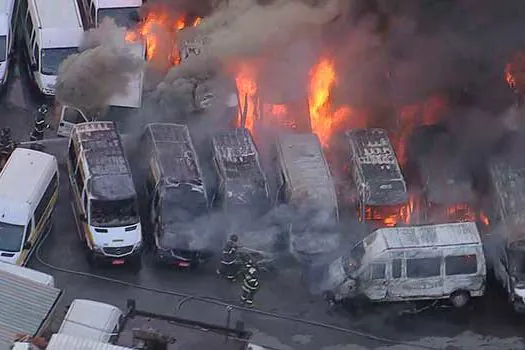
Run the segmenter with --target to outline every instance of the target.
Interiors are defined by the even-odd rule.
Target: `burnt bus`
[[[418,219],[422,221],[417,223],[435,224],[476,221],[478,216],[477,212],[477,198],[474,188],[472,175],[464,161],[457,153],[458,146],[456,140],[448,131],[445,125],[434,125],[417,128],[412,134],[409,141],[408,162],[408,174],[420,188],[419,205],[421,215]]]
[[[208,261],[212,254],[212,234],[210,225],[205,224],[208,217],[209,201],[198,159],[189,131],[186,125],[166,123],[153,123],[148,125],[140,141],[141,149],[141,164],[147,164],[144,187],[148,205],[149,227],[154,243],[155,255],[157,263],[165,263],[183,268],[194,267]]]
[[[214,164],[218,179],[218,187],[215,202],[224,212],[238,214],[241,210],[247,215],[256,217],[268,210],[270,200],[268,184],[259,159],[259,154],[249,130],[244,128],[238,128],[217,133],[212,139]]]
[[[501,157],[490,161],[488,169],[489,181],[489,198],[494,207],[490,214],[490,233],[485,236],[485,253],[488,265],[494,274],[495,279],[501,284],[507,293],[515,311],[525,312],[525,186],[525,164],[523,160],[507,157]]]
[[[409,215],[407,186],[392,145],[385,130],[377,128],[351,129],[345,133],[349,144],[350,158],[349,171],[357,193],[357,198],[355,206],[358,218],[362,222],[367,222],[375,228],[380,227],[392,227],[407,222]]]

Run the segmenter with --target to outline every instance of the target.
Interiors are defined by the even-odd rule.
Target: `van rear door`
[[[75,124],[87,122],[89,121],[87,117],[80,110],[73,107],[67,106],[62,106],[60,110],[60,117],[58,126],[57,131],[58,136],[65,137],[69,137]]]

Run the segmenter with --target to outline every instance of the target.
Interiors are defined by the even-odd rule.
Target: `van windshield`
[[[130,29],[136,25],[140,20],[139,11],[139,7],[128,7],[126,8],[104,8],[98,10],[98,15],[97,24],[100,25],[104,19],[104,18],[108,17],[113,18],[117,26],[127,28],[125,29]]]
[[[22,242],[24,234],[24,226],[11,224],[0,222],[0,250],[10,252],[17,252],[21,250]]]
[[[132,225],[139,222],[139,218],[135,198],[128,198],[130,199],[116,200],[90,200],[90,225],[97,227],[114,227]]]
[[[190,222],[207,211],[207,203],[205,195],[201,192],[192,190],[190,186],[181,185],[178,187],[167,188],[162,199],[161,216],[164,224],[179,222]]]
[[[1,35],[3,36],[0,36],[0,62],[2,62],[6,61],[7,55],[7,39],[5,35]]]
[[[350,252],[343,260],[344,265],[343,267],[345,271],[348,275],[353,275],[358,270],[361,265],[362,258],[364,257],[365,253],[364,245],[362,241],[355,246],[354,246]]]
[[[78,53],[78,47],[70,47],[68,48],[57,48],[43,49],[42,54],[41,73],[45,75],[58,75],[58,69],[61,63],[70,55]]]
[[[525,250],[516,248],[512,249],[509,249],[508,256],[509,254],[509,260],[511,269],[511,273],[512,273],[521,280],[525,280]]]

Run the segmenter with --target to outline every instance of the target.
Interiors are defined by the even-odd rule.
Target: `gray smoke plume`
[[[63,103],[86,109],[97,109],[106,107],[110,98],[115,94],[124,93],[127,86],[131,79],[131,75],[142,69],[143,58],[133,55],[125,39],[126,29],[117,27],[113,19],[105,18],[98,28],[87,31],[81,45],[79,54],[71,55],[60,65],[56,87],[56,98]]]

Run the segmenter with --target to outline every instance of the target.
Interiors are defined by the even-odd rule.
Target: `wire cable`
[[[277,319],[300,323],[312,326],[348,334],[387,344],[408,346],[431,350],[440,350],[441,348],[422,345],[417,345],[410,343],[396,340],[352,329],[337,326],[326,323],[309,320],[262,310],[253,308],[248,308],[230,304],[221,299],[205,296],[194,295],[176,291],[144,286],[137,284],[96,274],[74,270],[54,265],[45,261],[41,255],[41,248],[53,229],[50,229],[37,245],[35,257],[39,263],[48,268],[63,273],[101,280],[137,289],[183,298],[183,302],[193,300],[232,308],[249,313],[257,314]]]

